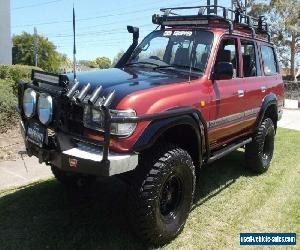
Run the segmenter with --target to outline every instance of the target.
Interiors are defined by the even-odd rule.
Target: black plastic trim
[[[129,122],[152,121],[148,127],[145,130],[134,146],[132,150],[138,152],[145,149],[150,148],[161,135],[169,129],[178,125],[188,125],[192,126],[195,131],[199,136],[198,140],[200,153],[200,156],[203,156],[202,147],[202,142],[204,142],[205,152],[206,157],[204,159],[205,163],[207,161],[210,155],[210,151],[208,137],[208,129],[207,124],[203,117],[201,113],[198,109],[191,107],[183,107],[170,110],[163,112],[140,116],[138,117],[126,118],[116,119],[112,117],[112,122],[116,121],[124,123]]]
[[[266,110],[271,106],[274,105],[276,107],[276,111],[277,121],[278,119],[278,101],[277,96],[273,93],[269,93],[271,94],[266,95],[264,99],[263,100],[261,108],[255,125],[255,129],[257,129],[259,127],[262,122],[265,115]]]

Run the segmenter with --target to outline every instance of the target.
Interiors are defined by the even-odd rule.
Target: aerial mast
[[[75,20],[76,22],[75,17],[75,12],[74,3],[73,5],[73,66],[74,82],[76,79],[76,29]]]

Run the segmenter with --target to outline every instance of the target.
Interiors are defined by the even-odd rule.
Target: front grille
[[[83,108],[79,106],[72,105],[72,106],[68,103],[69,104],[62,105],[60,106],[59,113],[59,125],[63,130],[74,134],[83,135],[84,128],[83,123]]]

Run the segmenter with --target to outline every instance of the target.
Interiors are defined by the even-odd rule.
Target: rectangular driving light
[[[60,75],[46,72],[42,71],[34,70],[32,72],[32,81],[38,83],[44,83],[49,84],[54,86],[65,87],[68,82],[68,79],[66,75]]]
[[[32,80],[34,80],[38,82],[43,82],[52,84],[59,85],[59,79],[60,81],[59,75],[54,74],[40,71],[35,71],[35,69],[32,73]]]
[[[172,26],[189,25],[206,25],[208,24],[208,20],[177,20],[179,21],[176,20],[172,21],[163,21],[162,24],[164,26]]]

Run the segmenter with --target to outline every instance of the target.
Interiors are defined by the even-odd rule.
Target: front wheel
[[[261,124],[253,138],[253,140],[250,144],[246,145],[245,155],[246,161],[246,165],[248,168],[256,173],[263,173],[267,171],[270,165],[273,155],[274,147],[275,131],[273,122],[270,118],[266,118]]]
[[[151,150],[145,153],[141,156],[139,165],[135,173],[130,191],[130,211],[132,219],[132,223],[136,233],[141,239],[153,244],[160,245],[168,242],[179,234],[183,228],[191,208],[195,187],[195,168],[189,154],[183,149],[168,144],[166,145],[157,145]]]

